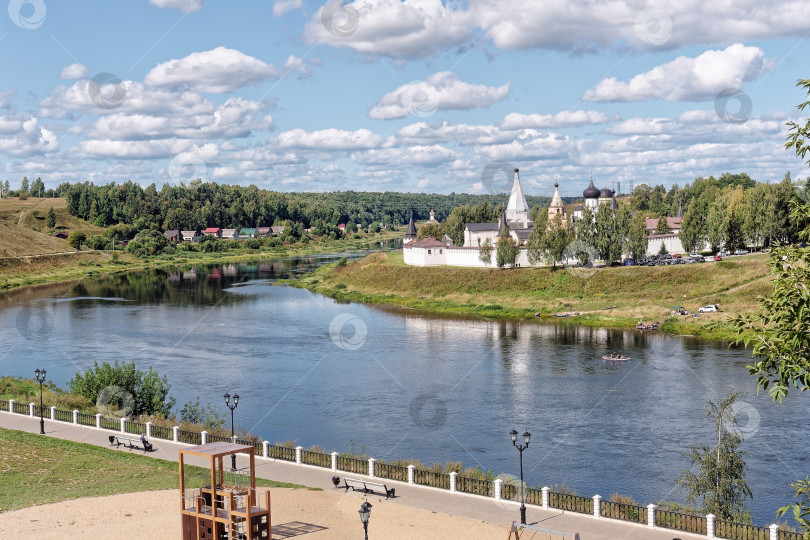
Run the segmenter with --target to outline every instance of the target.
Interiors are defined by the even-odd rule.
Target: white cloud
[[[285,62],[284,67],[285,72],[295,71],[299,72],[301,77],[305,77],[311,75],[311,70],[302,59],[297,57],[291,54]]]
[[[94,139],[80,142],[77,148],[77,153],[80,157],[126,159],[143,159],[171,157],[192,147],[192,143],[186,140],[170,139],[135,141],[98,140]]]
[[[267,78],[275,78],[280,76],[280,71],[276,67],[236,50],[221,46],[209,51],[191,53],[182,59],[175,59],[159,64],[146,75],[144,82],[147,86],[187,89],[203,93],[219,93],[230,92],[251,84],[257,84]]]
[[[580,110],[576,111],[563,111],[553,115],[528,114],[514,113],[507,114],[499,126],[504,130],[525,129],[533,128],[540,129],[545,129],[575,126],[590,124],[599,124],[619,120],[619,115],[609,117],[601,111],[589,110]]]
[[[643,50],[663,48],[672,49],[690,45],[713,45],[790,36],[804,37],[810,24],[810,13],[802,0],[784,0],[776,10],[771,4],[750,0],[730,0],[723,2],[692,0],[677,3],[625,0],[581,0],[577,2],[528,2],[520,0],[468,0],[468,9],[438,0],[359,0],[344,4],[342,10],[334,10],[333,2],[327,2],[306,24],[304,35],[309,43],[351,48],[360,53],[410,59],[432,56],[444,50],[474,46],[474,39],[485,36],[501,50],[542,49],[572,52],[587,52],[607,48],[629,48]]]
[[[266,130],[272,128],[272,117],[261,114],[265,106],[257,102],[232,97],[212,111],[193,114],[159,115],[117,113],[101,117],[90,131],[92,137],[119,140],[136,140],[177,137],[201,140],[201,139],[234,138],[246,137],[258,130]]]
[[[310,44],[323,43],[338,47],[349,47],[360,53],[398,58],[417,58],[431,55],[446,47],[454,47],[471,39],[475,34],[475,26],[470,12],[445,7],[440,0],[358,0],[344,6],[342,10],[332,11],[337,5],[329,1],[308,21],[303,34]]]
[[[465,110],[488,106],[506,98],[509,92],[510,82],[498,87],[467,83],[459,80],[458,76],[449,70],[428,76],[425,81],[418,81],[406,84],[383,96],[380,100],[369,112],[369,117],[376,119],[389,119],[400,118],[413,114],[417,116],[428,116],[436,110],[460,109]]]
[[[322,130],[310,132],[301,129],[295,129],[283,132],[277,138],[279,148],[297,148],[327,151],[346,150],[357,150],[373,148],[380,144],[382,137],[366,129],[361,129],[354,131],[347,131],[331,128]]]
[[[190,13],[200,11],[203,6],[203,0],[149,0],[149,3],[160,8],[177,8],[186,13]]]
[[[488,125],[477,125],[453,124],[446,122],[431,125],[425,122],[418,122],[401,128],[397,133],[398,141],[405,144],[427,144],[432,142],[457,141],[468,144],[491,144],[509,142],[514,138],[516,132],[502,130],[496,126]]]
[[[511,161],[562,158],[575,159],[576,151],[576,143],[567,137],[559,134],[540,132],[533,130],[525,130],[510,142],[505,144],[497,144],[477,147],[476,152],[494,160]]]
[[[37,115],[41,117],[60,118],[72,118],[77,112],[97,114],[126,112],[159,115],[169,114],[180,115],[189,115],[212,112],[215,106],[197,93],[170,89],[145,87],[141,82],[123,81],[126,93],[119,107],[111,109],[103,109],[93,101],[89,87],[89,81],[79,81],[68,87],[58,87],[40,103]]]
[[[88,68],[83,65],[78,63],[74,63],[62,69],[58,76],[60,79],[65,80],[80,79],[85,78],[88,72]]]
[[[496,46],[502,50],[539,48],[566,51],[588,51],[606,47],[629,46],[637,50],[655,49],[660,47],[671,48],[697,44],[712,45],[793,35],[802,37],[810,25],[810,14],[801,0],[790,0],[780,3],[777,9],[771,4],[747,0],[730,0],[723,2],[708,2],[697,0],[664,3],[653,1],[616,0],[609,2],[597,0],[583,0],[576,2],[528,2],[517,0],[469,0],[470,10],[478,26],[487,32]]]
[[[440,145],[432,145],[428,146],[413,146],[404,148],[374,149],[352,154],[351,159],[356,162],[382,164],[394,167],[401,166],[405,164],[428,166],[451,162],[458,157],[457,153]]]
[[[636,75],[628,82],[619,81],[613,77],[601,80],[594,89],[586,91],[582,99],[586,101],[635,101],[656,98],[664,98],[670,101],[698,101],[715,99],[721,91],[731,88],[741,89],[745,81],[754,80],[772,67],[774,60],[765,58],[765,54],[761,49],[740,44],[734,44],[723,50],[709,50],[694,58],[681,56],[670,62],[658,66],[647,72]]]
[[[276,0],[273,5],[273,15],[276,17],[280,17],[293,10],[301,8],[303,4],[303,0]]]
[[[41,126],[36,118],[29,116],[18,120],[4,121],[6,125],[0,124],[0,133],[10,135],[0,138],[0,152],[15,156],[28,156],[57,151],[59,144],[55,133]],[[7,131],[10,127],[11,131]]]

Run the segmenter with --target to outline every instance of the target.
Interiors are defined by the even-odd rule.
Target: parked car
[[[627,258],[622,261],[623,266],[631,266],[635,265],[635,263],[634,259],[630,258]]]
[[[749,254],[749,251],[745,249],[738,249],[735,251],[735,255],[745,255]]]
[[[714,261],[722,261],[722,258],[719,254],[714,256]]]
[[[673,258],[676,259],[681,259],[681,254],[676,254],[672,255]]]
[[[699,313],[703,313],[720,312],[719,306],[715,304],[711,304],[713,305],[707,305],[700,308],[698,309]]]
[[[729,255],[729,253],[724,250],[721,251],[717,254],[722,257],[728,257]]]
[[[701,255],[697,254],[692,254],[694,255],[690,255],[689,259],[693,262],[700,263],[705,262],[705,258]]]

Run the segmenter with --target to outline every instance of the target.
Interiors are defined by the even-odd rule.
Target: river
[[[303,289],[275,285],[277,280],[310,270],[335,256],[317,256],[292,259],[129,273],[22,291],[0,299],[0,322],[5,350],[0,357],[0,374],[31,377],[35,368],[47,369],[49,379],[62,386],[76,373],[99,361],[134,361],[139,369],[153,368],[167,376],[179,406],[198,397],[226,413],[223,393],[240,394],[236,423],[271,442],[293,440],[305,447],[319,445],[326,450],[365,452],[378,459],[415,458],[425,462],[461,461],[465,466],[518,475],[518,451],[511,445],[509,430],[531,431],[532,441],[523,456],[528,485],[565,485],[583,496],[625,494],[642,504],[684,498],[673,482],[690,463],[684,455],[690,445],[713,443],[712,424],[704,417],[706,401],[722,399],[731,388],[745,391],[737,411],[745,441],[748,480],[755,497],[749,505],[757,524],[771,524],[776,508],[793,500],[789,483],[808,475],[808,397],[795,392],[781,404],[773,404],[765,393],[757,397],[754,378],[746,373],[751,354],[716,343],[631,330],[612,330],[512,321],[486,321],[428,316],[410,311],[341,303]],[[633,358],[628,362],[606,362],[600,356],[618,349]]]

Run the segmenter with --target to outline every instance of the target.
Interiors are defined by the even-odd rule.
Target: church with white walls
[[[455,246],[447,236],[442,241],[429,237],[417,241],[417,233],[412,216],[407,229],[403,251],[405,264],[420,266],[432,266],[441,265],[475,267],[495,267],[495,249],[499,236],[504,232],[508,233],[520,249],[515,266],[530,266],[527,253],[527,242],[534,225],[530,217],[530,211],[520,183],[519,169],[514,169],[514,178],[508,202],[497,222],[487,223],[467,223],[464,232],[464,242],[462,246]],[[583,193],[584,205],[576,206],[569,216],[559,194],[558,183],[554,184],[555,190],[548,211],[549,225],[558,215],[564,224],[570,224],[582,219],[585,207],[590,209],[594,216],[600,205],[607,205],[615,211],[618,207],[615,192],[605,186],[601,191],[595,187],[592,176],[590,183]],[[681,243],[677,237],[680,229],[680,219],[672,225],[677,226],[666,239],[671,241],[674,254]],[[491,261],[485,262],[480,260],[481,246],[488,241],[493,247]],[[437,223],[432,210],[430,222]],[[649,236],[650,240],[654,242],[657,237]]]

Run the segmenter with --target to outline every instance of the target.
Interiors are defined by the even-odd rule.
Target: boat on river
[[[627,361],[631,360],[631,358],[620,353],[615,352],[608,355],[602,356],[603,361],[604,360],[613,361]]]

